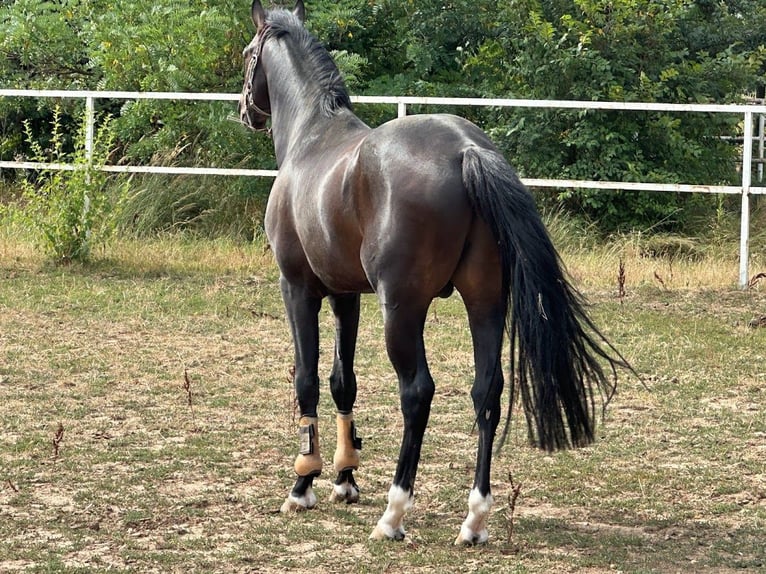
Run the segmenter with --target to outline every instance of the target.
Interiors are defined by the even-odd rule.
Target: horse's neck
[[[282,58],[283,63],[279,69],[279,77],[269,79],[270,98],[272,109],[272,128],[277,161],[280,166],[293,154],[310,153],[314,147],[330,148],[336,145],[342,146],[347,139],[358,137],[358,133],[370,130],[350,109],[342,108],[328,116],[316,98],[325,89],[319,85],[316,79],[306,75],[293,57]]]
[[[284,124],[279,117],[273,117],[272,123],[274,144],[277,160],[280,166],[288,159],[298,159],[303,156],[311,156],[318,152],[329,153],[335,148],[346,148],[350,141],[360,139],[371,129],[348,109],[337,110],[334,115],[329,117],[320,113],[308,114],[302,118],[291,117]]]

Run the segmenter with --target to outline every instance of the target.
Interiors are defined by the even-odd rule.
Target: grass
[[[451,546],[465,514],[475,455],[470,396],[472,362],[467,323],[458,297],[435,301],[426,327],[428,351],[437,389],[418,479],[416,504],[407,519],[408,539],[400,544],[368,542],[367,536],[383,510],[395,463],[401,429],[396,382],[381,343],[382,326],[375,298],[364,298],[357,367],[360,386],[356,423],[365,442],[358,479],[363,495],[358,506],[329,505],[330,469],[318,480],[319,509],[288,517],[276,512],[293,481],[292,462],[297,444],[289,380],[292,351],[271,256],[259,242],[199,241],[178,236],[115,243],[89,265],[51,266],[6,229],[0,239],[0,571],[51,572],[284,572],[686,572],[760,571],[766,568],[763,533],[766,528],[766,331],[747,327],[751,318],[766,314],[766,294],[761,284],[748,291],[736,290],[737,260],[723,249],[714,256],[668,258],[647,256],[635,238],[619,238],[599,248],[571,243],[562,254],[572,275],[590,301],[592,316],[643,376],[645,384],[624,376],[593,447],[550,455],[529,449],[519,414],[492,473],[496,506],[490,521],[490,544],[477,549]],[[323,385],[320,428],[326,462],[331,458],[335,433],[331,398]],[[327,309],[322,312],[321,372],[327,377],[332,356],[333,321]],[[617,297],[617,270],[622,259],[625,269],[625,296]],[[512,517],[508,508],[512,488],[508,473],[521,488]],[[60,423],[64,431],[56,452],[53,442]],[[514,524],[512,541],[506,540],[511,518]],[[764,265],[756,255],[753,272]]]

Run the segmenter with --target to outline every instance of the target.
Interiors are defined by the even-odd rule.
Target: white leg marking
[[[402,540],[406,534],[402,524],[404,516],[408,510],[412,507],[414,500],[410,493],[395,485],[390,488],[388,495],[388,505],[386,510],[378,522],[369,538],[379,540],[387,539]]]
[[[349,482],[347,482],[340,484],[333,484],[333,491],[331,494],[330,500],[334,502],[344,502],[349,503],[358,502],[360,494],[358,488]]]
[[[469,510],[468,515],[461,527],[460,532],[454,544],[484,544],[488,539],[488,531],[486,527],[487,519],[493,503],[493,499],[491,493],[485,497],[481,495],[477,488],[473,488],[469,495],[468,502]]]
[[[280,510],[282,513],[292,512],[296,512],[310,509],[316,507],[317,499],[311,487],[309,487],[303,497],[296,497],[291,494],[287,497]]]

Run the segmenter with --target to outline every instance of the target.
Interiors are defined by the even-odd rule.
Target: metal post
[[[86,96],[86,117],[85,152],[88,168],[92,167],[94,139],[94,118],[95,114],[94,109],[94,98],[91,96]]]
[[[758,152],[759,162],[757,167],[758,179],[759,182],[763,182],[764,168],[764,157],[765,147],[764,142],[766,127],[766,114],[759,114],[758,144]]]
[[[94,138],[94,125],[95,121],[94,98],[87,95],[86,100],[85,122],[86,120],[85,147],[86,170],[85,177],[85,183],[89,186],[91,176],[90,172],[93,166]],[[87,218],[90,208],[90,200],[89,191],[86,186],[83,201],[82,222],[85,227],[86,236],[89,240],[91,233],[91,229],[87,227]]]
[[[753,129],[753,111],[746,111],[744,117],[744,137],[742,163],[742,193],[741,216],[740,247],[739,287],[745,289],[748,284],[748,273],[750,210],[749,196],[751,184],[751,180]]]

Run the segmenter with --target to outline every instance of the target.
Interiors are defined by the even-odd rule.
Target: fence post
[[[85,122],[86,120],[85,147],[86,171],[85,176],[86,185],[90,184],[91,172],[93,165],[95,112],[94,97],[89,95],[86,98]],[[86,238],[90,239],[91,229],[87,227],[87,216],[89,212],[91,200],[87,188],[86,188],[83,199],[82,221],[85,226]]]
[[[740,249],[739,287],[743,289],[747,288],[748,283],[749,251],[750,205],[749,201],[751,182],[753,130],[753,111],[746,111],[744,114],[744,137],[742,157],[742,183]]]
[[[94,139],[94,114],[95,116],[94,107],[94,96],[86,96],[86,109],[85,113],[86,117],[85,152],[88,168],[92,167]]]
[[[398,117],[401,118],[405,117],[407,114],[406,107],[406,103],[402,101],[399,101],[397,107]]]
[[[759,161],[757,170],[759,183],[763,181],[764,167],[765,143],[764,139],[766,130],[766,114],[761,113],[759,116],[758,141],[758,155]]]

